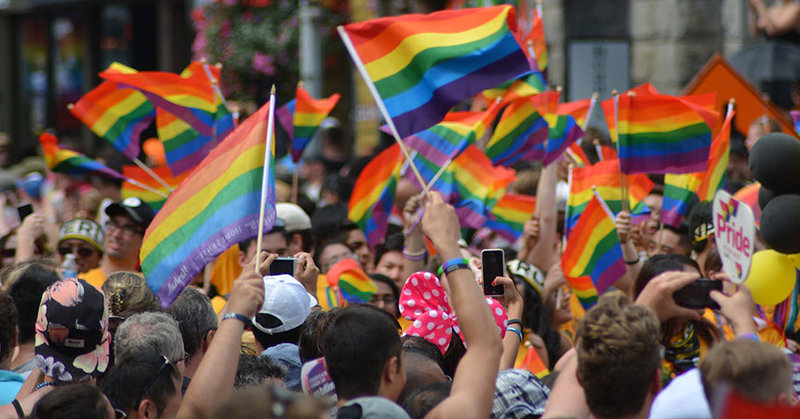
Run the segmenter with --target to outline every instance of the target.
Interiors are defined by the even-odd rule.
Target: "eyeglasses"
[[[65,256],[68,254],[73,253],[77,250],[78,256],[85,258],[91,257],[95,252],[94,248],[83,246],[69,246],[66,245],[58,247],[58,251],[61,256]]]
[[[116,408],[114,409],[115,417],[117,419],[126,419],[127,417],[127,413],[120,409]]]
[[[126,234],[131,236],[144,234],[142,228],[133,224],[125,224],[123,225],[118,223],[113,220],[109,220],[105,225],[106,232],[110,232],[112,230],[122,230]]]
[[[371,304],[377,304],[378,302],[382,302],[387,305],[390,305],[395,303],[396,302],[396,298],[392,295],[390,294],[382,295],[373,294],[370,298],[368,302]]]
[[[167,357],[162,355],[161,358],[163,362],[162,363],[158,371],[151,377],[147,383],[140,392],[136,402],[133,407],[135,411],[137,410],[142,401],[143,398],[147,392],[154,383],[159,376],[168,368],[172,369],[173,372],[175,369],[170,361]]]

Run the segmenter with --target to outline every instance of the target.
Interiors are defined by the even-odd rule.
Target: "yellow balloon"
[[[753,255],[752,265],[748,276],[744,283],[750,290],[755,302],[761,305],[774,305],[783,301],[791,295],[797,277],[794,262],[786,255],[770,249],[757,252]]]
[[[798,254],[793,254],[787,256],[792,260],[792,261],[797,269],[800,269],[800,253],[796,253]]]

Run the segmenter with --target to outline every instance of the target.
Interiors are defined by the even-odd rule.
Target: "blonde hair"
[[[150,289],[147,285],[143,276],[133,272],[121,271],[109,275],[102,287],[108,301],[110,310],[112,315],[126,318],[136,313],[152,311],[156,312],[161,311],[161,307],[158,298]]]

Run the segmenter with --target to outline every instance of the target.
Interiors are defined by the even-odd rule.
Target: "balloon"
[[[774,305],[780,303],[791,295],[797,278],[794,264],[788,256],[769,249],[756,252],[753,256],[752,267],[744,285],[748,287],[756,303],[762,305]]]
[[[767,203],[763,211],[760,222],[760,228],[764,241],[772,248],[782,253],[787,254],[800,253],[800,215],[800,195],[794,194],[784,194],[775,197]]]
[[[800,141],[784,133],[771,133],[763,136],[758,140],[750,151],[749,160],[749,165],[756,179],[763,185],[777,194],[788,192],[800,192],[800,145]]]
[[[766,188],[763,185],[759,187],[758,194],[758,204],[762,211],[769,201],[777,195],[775,193]]]

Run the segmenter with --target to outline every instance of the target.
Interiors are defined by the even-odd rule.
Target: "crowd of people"
[[[164,308],[140,271],[139,254],[144,235],[156,212],[138,197],[122,197],[119,183],[103,178],[78,178],[50,172],[33,159],[0,174],[0,235],[0,417],[65,418],[257,417],[282,418],[463,418],[610,417],[696,418],[718,416],[732,394],[763,405],[796,405],[800,382],[797,336],[769,320],[770,307],[757,307],[747,289],[729,282],[716,251],[710,204],[696,203],[680,229],[659,224],[659,186],[646,198],[651,218],[636,224],[626,210],[615,216],[628,273],[589,310],[584,310],[560,269],[567,158],[543,168],[529,162],[520,163],[512,190],[537,197],[538,206],[517,243],[509,243],[489,229],[462,230],[455,209],[434,192],[426,195],[401,178],[389,229],[383,242],[372,248],[362,230],[347,218],[347,205],[355,180],[369,158],[351,159],[348,144],[332,124],[304,156],[299,197],[291,204],[290,172],[278,172],[276,223],[261,237],[234,245],[193,280],[170,306]],[[328,274],[343,263],[355,265],[375,286],[363,304],[330,299]],[[724,290],[710,293],[720,309],[691,309],[679,306],[671,295],[701,277],[722,281]],[[480,251],[487,248],[503,248],[507,274],[487,279],[504,288],[501,296],[484,296]],[[744,155],[744,166],[731,159],[729,187],[734,189],[752,180],[746,168],[746,151],[770,126],[760,122],[731,150]],[[293,274],[270,275],[270,267],[277,258],[295,258]],[[34,212],[20,219],[14,207],[30,203]],[[596,159],[593,147],[587,146],[585,154]]]

